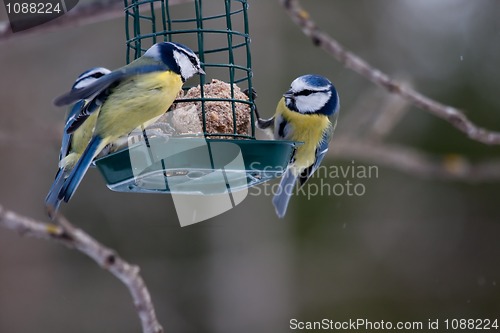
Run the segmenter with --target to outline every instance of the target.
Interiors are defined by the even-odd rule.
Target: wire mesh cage
[[[149,193],[195,193],[212,194],[225,192],[229,186],[233,190],[249,187],[276,177],[285,169],[293,153],[296,142],[255,140],[254,94],[244,93],[253,91],[248,12],[248,0],[125,0],[125,25],[127,52],[127,63],[139,57],[156,42],[169,41],[185,44],[191,48],[199,57],[206,75],[197,76],[188,81],[169,112],[155,124],[142,130],[142,142],[131,144],[130,139],[127,148],[95,161],[110,188],[117,191]],[[169,135],[156,135],[158,130],[165,132],[166,127]],[[217,170],[225,170],[222,178],[217,175]]]
[[[148,0],[144,1],[130,0],[125,0],[127,61],[132,60],[142,55],[151,45],[161,41],[172,41],[186,44],[196,52],[207,75],[195,77],[200,88],[199,96],[188,98],[180,98],[176,102],[200,102],[202,131],[205,137],[218,137],[255,139],[255,129],[253,115],[254,102],[251,93],[243,99],[241,94],[236,95],[235,89],[245,90],[252,91],[252,77],[250,43],[247,12],[248,4],[246,0],[237,0],[207,1],[195,0],[183,5],[176,5],[180,0]],[[207,115],[207,106],[211,102],[228,102],[221,105],[228,105],[232,114],[232,123],[225,125],[222,132],[220,123],[217,130],[211,129]],[[228,96],[220,96],[214,97],[206,94],[205,83],[211,79],[215,79],[228,83]],[[247,105],[246,112],[242,113],[237,113],[238,106],[242,104]],[[183,89],[188,90],[193,84],[189,84]],[[249,126],[244,128],[238,123]]]

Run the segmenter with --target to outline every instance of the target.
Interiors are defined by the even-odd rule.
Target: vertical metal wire
[[[231,0],[225,0],[226,22],[227,30],[228,58],[229,66],[229,70],[231,97],[232,100],[231,105],[233,117],[233,134],[237,134],[237,127],[236,112],[234,98],[234,88],[235,76],[234,63],[233,42],[231,8]]]
[[[255,117],[254,112],[255,106],[252,93],[253,89],[252,80],[253,75],[252,66],[250,47],[250,35],[249,31],[248,10],[248,4],[247,0],[242,0],[243,9],[244,25],[245,40],[246,48],[246,56],[247,62],[246,66],[248,70],[247,75],[247,83],[249,95],[248,97],[251,104],[251,112],[250,116],[251,122],[251,136],[255,139]]]
[[[130,15],[131,17],[128,7],[128,1],[126,0],[124,0],[125,16],[125,33],[127,44],[126,61],[127,65],[130,61],[130,33],[129,29],[130,29],[129,23]]]
[[[172,35],[169,33],[167,33],[172,31],[172,20],[170,14],[170,9],[169,0],[165,0],[166,2],[165,11],[166,15],[166,19],[167,29],[165,30],[167,38],[167,41],[171,42],[172,40]]]
[[[132,9],[134,17],[133,29],[134,33],[134,37],[140,37],[141,35],[140,22],[141,24],[139,6],[136,0],[132,0],[132,4],[136,4],[132,7]],[[138,38],[134,40],[134,59],[136,59],[141,56],[141,42],[140,38]]]
[[[165,0],[160,0],[161,4],[162,27],[164,32],[168,31],[167,30],[167,26],[166,25],[167,23],[166,10],[165,6],[166,7],[168,8],[168,0],[166,0],[167,4],[165,4]],[[166,36],[167,36],[165,33],[164,37],[164,41],[169,41],[171,40],[167,40]],[[170,21],[170,19],[167,20]],[[169,29],[170,31],[170,26]]]
[[[157,42],[157,38],[156,21],[155,10],[154,6],[156,1],[151,1],[150,4],[151,17],[150,17],[152,29],[152,34],[153,44],[156,44]]]
[[[203,21],[202,0],[195,0],[196,21],[197,29],[198,51],[198,55],[202,63],[206,62],[205,61],[204,42],[203,33],[203,25],[204,19]],[[204,76],[200,76],[200,89],[202,113],[202,123],[203,133],[207,133],[206,126],[206,113],[204,97],[204,88],[205,80]]]

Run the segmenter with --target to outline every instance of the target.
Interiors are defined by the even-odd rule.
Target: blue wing
[[[121,81],[126,78],[136,75],[149,73],[157,71],[165,71],[167,66],[161,65],[146,65],[148,66],[143,66],[124,68],[107,74],[96,80],[91,84],[79,89],[73,89],[66,94],[56,99],[54,103],[57,105],[64,105],[70,103],[74,100],[84,99],[91,100],[80,109],[80,112],[76,113],[72,116],[71,122],[65,127],[65,132],[68,134],[72,133],[81,126],[88,117],[97,110],[98,110],[109,94],[112,87],[117,85]]]
[[[91,140],[80,158],[74,167],[61,188],[58,194],[57,199],[67,202],[70,200],[83,178],[88,169],[89,168],[101,142],[102,142],[102,138],[98,136],[94,136]]]
[[[52,217],[58,211],[61,201],[59,198],[59,193],[61,189],[64,185],[66,177],[65,176],[65,169],[60,168],[57,173],[54,181],[45,199],[45,204],[48,210],[49,216]]]
[[[79,100],[73,107],[68,114],[65,125],[62,140],[59,157],[59,161],[60,160],[67,156],[71,148],[71,134],[68,133],[67,130],[71,125],[74,121],[76,116],[81,112],[85,105],[85,101]]]
[[[92,113],[99,109],[103,102],[108,96],[108,91],[103,92],[87,103],[81,107],[79,112],[74,114],[70,120],[66,124],[65,129],[64,127],[65,134],[70,134],[77,130]]]
[[[54,181],[46,197],[45,202],[47,208],[48,206],[48,212],[51,217],[58,211],[61,201],[58,197],[61,189],[64,185],[66,178],[67,174],[63,168],[59,168]],[[66,122],[63,134],[61,146],[59,156],[59,162],[68,155],[71,149],[71,144],[72,134],[67,133],[66,129],[73,123],[76,115],[80,113],[85,106],[85,100],[80,100],[74,105],[67,115]]]
[[[55,99],[53,103],[57,106],[61,106],[70,104],[82,99],[89,99],[93,96],[100,93],[118,83],[124,79],[136,75],[150,73],[158,71],[164,71],[168,69],[165,65],[159,64],[152,65],[149,65],[133,67],[127,67],[119,69],[101,77],[91,84],[79,89],[73,89],[69,92]]]

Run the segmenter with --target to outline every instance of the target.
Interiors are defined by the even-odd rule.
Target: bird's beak
[[[198,74],[201,75],[205,75],[206,74],[204,70],[200,67],[198,70]]]
[[[283,98],[284,97],[287,99],[293,99],[294,96],[292,90],[291,90],[287,91],[287,92],[283,94]]]

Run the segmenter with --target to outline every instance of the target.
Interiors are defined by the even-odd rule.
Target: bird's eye
[[[190,61],[193,65],[198,66],[198,61],[196,57],[188,54],[188,57]]]
[[[315,91],[304,89],[306,90],[303,90],[294,94],[297,96],[307,96],[315,92]]]
[[[96,79],[101,77],[105,75],[105,73],[99,72],[94,73],[96,74],[91,75],[91,77],[96,78]]]

